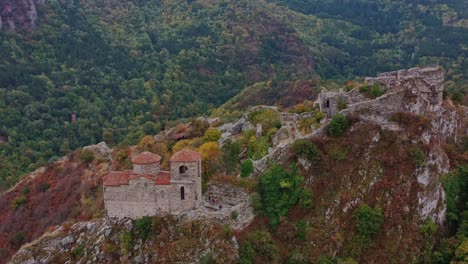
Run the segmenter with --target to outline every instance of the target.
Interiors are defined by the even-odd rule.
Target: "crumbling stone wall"
[[[369,77],[365,78],[365,82],[369,85],[380,84],[384,89],[385,93],[381,97],[374,99],[369,99],[363,96],[357,88],[347,92],[340,91],[338,92],[331,92],[325,91],[320,94],[316,103],[320,106],[321,111],[326,112],[329,118],[339,112],[338,105],[339,100],[346,102],[346,108],[343,113],[359,112],[359,114],[365,114],[365,112],[373,116],[373,119],[385,117],[396,112],[403,111],[409,111],[418,114],[437,111],[441,106],[443,99],[443,89],[444,73],[439,67],[427,67],[425,68],[413,68],[408,70],[404,70],[382,73],[375,77]]]
[[[374,78],[366,78],[365,81],[370,85],[378,83],[390,90],[396,91],[397,90],[405,90],[410,91],[411,96],[417,97],[419,102],[414,108],[410,108],[411,111],[417,111],[421,110],[426,111],[435,111],[437,107],[442,104],[444,73],[439,67],[427,67],[425,68],[414,68],[407,70],[403,70],[391,72],[383,73]]]
[[[204,195],[203,202],[203,206],[196,210],[188,211],[185,215],[187,218],[192,219],[203,218],[222,223],[231,225],[234,230],[239,230],[245,227],[253,220],[254,216],[253,209],[251,205],[250,195],[242,188],[230,184],[222,183],[211,183]]]

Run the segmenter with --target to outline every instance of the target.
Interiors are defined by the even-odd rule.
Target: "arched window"
[[[188,170],[187,166],[180,166],[179,171],[180,175],[185,175]]]
[[[185,200],[185,191],[184,187],[181,187],[180,190],[181,196],[181,200]]]
[[[330,102],[327,98],[326,104],[326,108],[329,108],[330,106]]]

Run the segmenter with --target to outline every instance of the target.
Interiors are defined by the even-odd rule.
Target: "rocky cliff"
[[[348,99],[345,109],[332,108],[347,117],[349,124],[343,135],[336,137],[327,136],[324,128],[331,122],[322,111],[295,113],[286,112],[276,107],[257,106],[251,109],[236,122],[223,124],[218,118],[214,123],[222,133],[220,144],[230,140],[238,140],[248,131],[262,138],[262,126],[254,123],[249,114],[254,112],[269,111],[276,112],[282,127],[271,136],[271,144],[267,154],[254,160],[255,171],[250,178],[250,191],[255,191],[256,180],[273,161],[287,166],[296,162],[304,181],[304,188],[311,191],[312,207],[294,206],[282,220],[276,231],[270,231],[273,239],[259,238],[253,246],[261,249],[279,247],[284,263],[293,256],[307,263],[316,263],[323,255],[349,257],[360,263],[412,263],[435,239],[435,233],[428,236],[421,231],[426,222],[434,223],[441,237],[446,229],[446,193],[442,185],[442,177],[457,165],[468,160],[463,144],[468,131],[468,109],[443,99],[443,73],[438,67],[388,73],[367,81],[366,85],[382,84],[383,94],[374,98],[367,98],[357,89],[346,92],[329,92],[316,103],[322,107],[331,106],[341,98]],[[262,215],[253,216],[250,204],[258,203],[258,192],[251,195],[242,188],[216,184],[209,185],[205,193],[224,200],[223,204],[230,204],[230,211],[199,212],[182,218],[156,217],[151,219],[150,239],[141,238],[141,224],[131,220],[116,221],[102,218],[102,201],[89,211],[92,200],[101,200],[101,177],[105,172],[130,156],[131,150],[116,153],[101,145],[88,148],[96,154],[95,161],[84,165],[72,156],[28,178],[2,197],[0,204],[0,222],[4,235],[0,242],[9,247],[8,256],[22,244],[15,240],[24,228],[35,230],[33,234],[25,233],[22,243],[33,241],[19,250],[13,258],[12,263],[32,263],[77,262],[188,263],[214,259],[226,263],[236,262],[240,255],[238,245],[258,230],[265,230],[266,220]],[[372,239],[370,246],[363,246],[357,235],[354,212],[363,204],[382,209],[382,228]],[[316,147],[316,157],[311,160],[297,155],[291,148],[297,139],[311,141]],[[31,224],[33,216],[50,215],[62,221],[48,233],[36,240],[50,225],[43,223],[39,229]],[[74,212],[49,208],[51,212],[44,212],[45,205],[35,199],[39,195],[47,199],[68,201]],[[52,183],[50,189],[38,193],[40,180]],[[170,136],[170,132],[162,132],[155,140],[161,142]],[[70,199],[60,196],[63,190],[71,194]],[[18,204],[18,197],[29,198],[22,204]],[[258,263],[265,259],[266,254],[256,259]],[[300,226],[302,231],[301,240],[297,235]],[[240,180],[230,175],[229,181]],[[6,234],[6,230],[15,227],[14,231]],[[84,221],[94,217],[102,220]],[[64,223],[82,221],[73,225]]]
[[[196,263],[203,258],[207,261],[215,259],[221,263],[235,263],[238,258],[238,245],[232,231],[218,224],[214,224],[209,221],[189,221],[179,220],[169,217],[154,217],[147,222],[127,220],[101,220],[77,223],[70,227],[60,227],[42,237],[38,240],[23,247],[14,257],[10,263],[14,264],[27,263],[142,263]],[[152,233],[147,238],[144,229]]]
[[[19,28],[25,29],[29,31],[35,28],[37,24],[38,14],[38,9],[42,8],[45,4],[45,0],[0,0],[0,30],[10,31],[14,31]]]

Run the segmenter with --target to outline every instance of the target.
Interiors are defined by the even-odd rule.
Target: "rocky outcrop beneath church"
[[[42,8],[45,4],[45,0],[0,0],[0,30],[3,30],[13,32],[19,29],[25,29],[29,31],[33,30],[37,25],[38,13],[38,9]]]
[[[233,233],[222,226],[208,221],[185,221],[168,216],[150,218],[145,227],[146,235],[142,235],[142,229],[136,221],[128,219],[115,220],[105,219],[87,222],[79,222],[71,226],[61,226],[49,233],[45,234],[37,240],[22,247],[13,257],[10,263],[14,264],[25,263],[154,263],[197,263],[203,259],[208,261],[215,259],[225,263],[236,263],[238,256],[238,245]]]

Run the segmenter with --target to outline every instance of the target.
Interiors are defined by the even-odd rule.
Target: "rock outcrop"
[[[29,31],[33,30],[37,25],[38,13],[38,9],[43,7],[45,3],[45,0],[0,0],[0,30],[15,32],[18,28],[22,28]]]
[[[36,240],[22,247],[9,262],[13,264],[28,263],[117,263],[196,263],[204,257],[220,260],[224,263],[235,263],[238,257],[238,244],[232,233],[227,232],[219,225],[214,225],[209,222],[179,220],[169,217],[152,218],[151,227],[155,234],[145,239],[138,233],[135,221],[128,219],[117,220],[113,219],[105,219],[87,222],[79,222],[68,228],[60,227]]]

